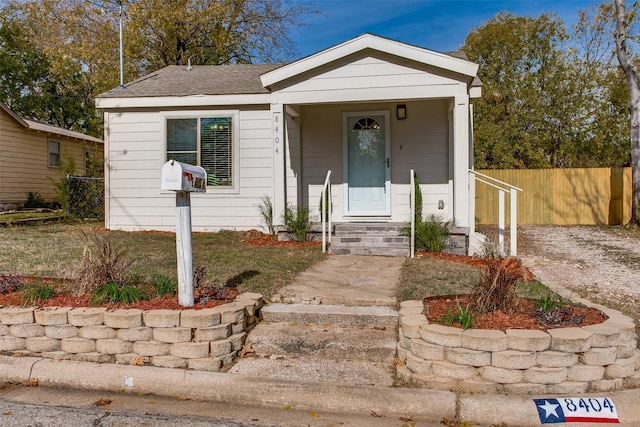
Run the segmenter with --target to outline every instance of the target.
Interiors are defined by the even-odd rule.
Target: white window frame
[[[239,110],[197,110],[195,111],[173,112],[162,114],[163,120],[162,144],[163,148],[163,163],[170,159],[167,158],[168,144],[167,137],[168,133],[167,128],[167,121],[171,119],[195,119],[199,120],[203,118],[231,118],[232,130],[232,186],[207,186],[207,193],[226,194],[239,194],[239,182],[240,178],[239,169],[239,156],[240,152],[239,133]],[[198,141],[197,152],[198,163],[200,164],[200,156],[201,154],[200,141]]]
[[[56,140],[47,140],[47,159],[48,167],[53,168],[60,168],[62,160],[62,146],[60,142]],[[51,162],[51,154],[57,154],[59,160],[55,163]],[[52,144],[57,144],[57,153],[54,153],[52,149]]]

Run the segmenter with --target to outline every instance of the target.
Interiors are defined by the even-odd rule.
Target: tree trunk
[[[630,132],[631,154],[632,178],[632,222],[637,224],[640,219],[640,82],[634,60],[630,56],[627,48],[628,28],[624,0],[614,0],[616,28],[615,33],[616,51],[618,60],[625,73],[630,93]]]

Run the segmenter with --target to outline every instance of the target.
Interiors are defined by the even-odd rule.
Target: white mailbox
[[[191,210],[190,197],[190,192],[206,192],[206,185],[207,179],[206,172],[202,167],[190,165],[173,160],[169,160],[163,165],[161,173],[161,190],[176,190],[176,239],[178,278],[178,300],[180,305],[187,307],[194,306],[193,278]]]
[[[163,165],[161,173],[161,190],[172,190],[182,192],[206,192],[206,184],[207,180],[206,171],[201,166],[195,166],[174,160],[169,160]]]

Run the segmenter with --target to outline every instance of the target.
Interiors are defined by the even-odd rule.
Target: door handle
[[[387,156],[386,163],[386,167],[389,168],[390,164],[390,160]]]

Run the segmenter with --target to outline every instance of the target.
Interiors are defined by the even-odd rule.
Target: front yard
[[[83,251],[87,248],[96,252],[96,241],[108,235],[113,246],[124,249],[124,257],[132,261],[130,275],[140,282],[150,282],[155,275],[159,274],[177,279],[175,234],[171,233],[155,232],[124,232],[104,230],[99,222],[68,222],[31,226],[9,227],[0,229],[0,274],[9,275],[76,278],[82,265]],[[290,282],[294,276],[325,257],[318,247],[302,247],[298,248],[282,247],[250,246],[242,241],[247,233],[225,231],[217,233],[193,233],[193,250],[194,268],[202,266],[206,269],[206,280],[218,286],[236,287],[239,292],[258,292],[268,296]]]
[[[76,278],[82,266],[84,250],[97,251],[96,241],[108,237],[114,246],[124,250],[123,257],[133,262],[128,273],[138,283],[150,283],[157,274],[177,279],[175,234],[162,232],[124,232],[104,230],[99,222],[63,222],[28,226],[16,226],[0,228],[0,274],[8,275]],[[217,233],[193,233],[194,268],[204,267],[207,282],[216,286],[237,288],[239,292],[259,292],[267,298],[289,284],[296,275],[326,257],[317,246],[290,247],[286,246],[249,245],[244,241],[248,234],[243,232],[222,231]],[[469,293],[478,280],[478,269],[462,263],[428,257],[405,260],[397,290],[398,301],[413,299],[420,300],[427,296],[461,294]],[[561,270],[567,277],[572,270],[570,259],[564,258],[549,240],[534,241],[529,230],[525,229],[522,240],[522,255],[539,259],[547,268],[562,260]],[[590,280],[585,280],[574,288],[583,296],[619,309],[632,316],[637,323],[640,319],[636,306],[624,306],[614,295],[590,292]],[[522,285],[518,288],[520,296],[536,298],[547,289],[537,281]],[[574,254],[581,270],[588,270],[584,265],[585,228],[575,228],[581,231],[578,244],[581,254]],[[587,279],[606,279],[590,270]],[[588,229],[596,233],[615,232],[597,227]],[[626,265],[633,270],[637,269],[636,257]],[[594,260],[603,257],[591,256],[587,265],[594,267]],[[565,234],[577,239],[576,233],[565,230]],[[576,245],[576,241],[564,243],[564,247]],[[621,263],[620,253],[616,251],[615,259]],[[556,237],[561,234],[554,227]]]

